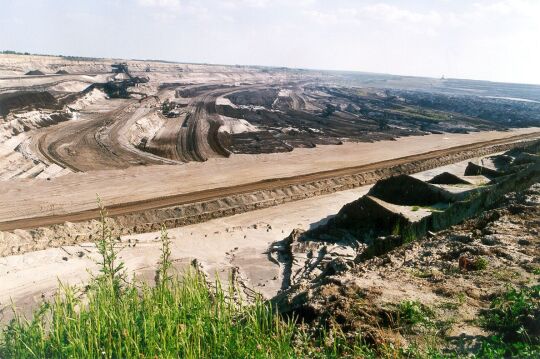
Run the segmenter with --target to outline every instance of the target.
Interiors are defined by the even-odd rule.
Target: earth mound
[[[454,174],[448,172],[444,172],[440,174],[435,176],[430,180],[429,179],[428,183],[433,184],[451,184],[455,185],[462,184],[472,184],[472,183]]]
[[[540,163],[537,150],[524,149],[505,153],[503,159],[509,166],[487,185],[481,185],[477,192],[468,199],[450,203],[448,208],[432,212],[419,220],[414,220],[400,207],[393,207],[375,195],[400,194],[386,190],[388,185],[393,191],[396,184],[428,190],[435,185],[425,186],[407,176],[400,176],[378,182],[376,190],[344,207],[324,225],[308,231],[295,230],[285,239],[272,245],[267,253],[282,267],[284,289],[271,301],[282,314],[294,316],[314,331],[324,333],[339,332],[352,339],[361,336],[364,341],[375,348],[395,347],[404,349],[433,350],[460,356],[480,353],[494,335],[525,343],[539,332],[537,326],[528,324],[540,322],[540,311],[538,307],[523,322],[524,337],[487,324],[498,297],[511,299],[514,292],[525,293],[537,290],[533,283],[538,282],[540,247]],[[425,193],[417,190],[407,192],[410,200],[422,201]],[[528,166],[516,164],[515,158],[527,158]],[[427,191],[428,197],[435,193]]]
[[[13,92],[0,94],[0,115],[4,117],[12,111],[33,108],[41,108],[54,109],[58,108],[58,103],[55,97],[50,93],[46,91],[22,91],[18,92]]]
[[[46,74],[39,70],[31,70],[24,74],[27,75],[44,75]]]
[[[470,161],[465,171],[465,175],[468,176],[472,176],[481,175],[485,176],[489,178],[495,178],[501,176],[501,172],[498,171],[493,169],[476,164]]]
[[[448,192],[438,187],[407,175],[399,175],[377,182],[370,191],[369,194],[390,203],[401,205],[408,205],[429,206],[441,202],[450,202],[454,200]]]

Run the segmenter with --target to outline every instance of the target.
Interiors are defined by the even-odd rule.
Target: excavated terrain
[[[333,171],[303,178],[281,179],[274,181],[265,181],[254,186],[243,186],[246,188],[231,188],[227,196],[227,191],[222,191],[204,201],[191,201],[187,204],[148,210],[138,213],[115,215],[115,207],[109,207],[109,211],[113,216],[109,221],[117,236],[131,234],[158,231],[162,225],[171,228],[207,221],[211,219],[227,216],[329,193],[345,190],[374,183],[384,178],[389,178],[390,182],[402,177],[390,177],[402,174],[415,173],[461,161],[465,159],[502,151],[509,148],[521,148],[532,145],[537,146],[539,141],[532,141],[494,145],[477,149],[458,148],[452,153],[444,155],[438,152],[422,156],[413,156],[396,161],[388,161],[341,171]],[[18,229],[7,232],[0,231],[0,256],[18,254],[53,247],[92,241],[99,226],[99,221],[92,220],[73,223],[61,224],[30,229]],[[396,199],[404,183],[392,185],[396,193],[389,192],[378,197]],[[426,193],[426,188],[419,188],[413,195],[420,196]],[[419,202],[414,205],[428,205],[432,202]],[[11,224],[15,228],[21,228],[19,224]],[[372,190],[377,191],[379,183]],[[422,182],[413,178],[413,182]],[[447,196],[460,198],[456,195]]]
[[[466,92],[449,94],[441,89],[430,93],[423,88],[417,90],[387,87],[376,88],[371,86],[373,79],[349,78],[355,85],[347,85],[343,74],[248,67],[234,67],[135,61],[118,62],[111,60],[8,55],[1,55],[0,60],[0,131],[0,179],[41,177],[50,178],[72,172],[81,172],[163,164],[175,165],[193,161],[201,162],[234,154],[251,154],[289,152],[296,148],[311,148],[321,145],[337,145],[347,142],[369,142],[436,133],[466,133],[472,131],[497,130],[538,125],[540,105],[535,101],[514,101],[489,95],[498,93],[495,88],[486,87],[475,97]],[[521,88],[516,85],[516,95],[535,99],[537,88]]]
[[[479,319],[490,307],[491,300],[510,287],[522,288],[539,283],[540,255],[540,153],[538,143],[523,149],[515,149],[500,155],[483,158],[473,165],[485,174],[447,173],[437,176],[437,184],[403,175],[379,181],[365,196],[344,206],[337,214],[322,225],[307,231],[296,229],[287,238],[271,245],[268,253],[280,267],[283,290],[272,301],[282,313],[298,317],[314,330],[340,330],[352,339],[359,335],[368,343],[380,348],[390,345],[399,348],[429,348],[458,355],[466,355],[479,350],[479,343],[493,333]],[[540,333],[538,312],[524,328],[536,338]],[[404,309],[411,307],[425,317],[415,322],[407,322]],[[457,178],[470,183],[455,183]]]
[[[504,280],[517,286],[532,281],[538,269],[538,147],[540,136],[540,86],[245,66],[228,66],[147,61],[46,56],[0,55],[0,272],[0,315],[12,296],[28,311],[57,289],[56,277],[84,285],[97,252],[93,243],[100,229],[98,197],[108,210],[108,221],[130,271],[143,278],[153,275],[159,249],[158,232],[163,224],[173,232],[172,249],[177,269],[196,261],[207,274],[227,277],[230,271],[248,294],[257,291],[273,301],[283,314],[301,318],[314,330],[339,328],[351,336],[361,332],[367,342],[404,346],[432,338],[439,348],[458,348],[458,340],[488,333],[471,321],[500,289]],[[417,301],[433,312],[440,329],[401,327],[395,307],[408,300]],[[461,342],[474,347],[474,340]]]

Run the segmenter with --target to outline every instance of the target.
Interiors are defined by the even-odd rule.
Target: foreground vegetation
[[[434,348],[400,348],[385,344],[369,345],[362,339],[362,333],[346,334],[321,328],[308,328],[290,318],[283,318],[259,297],[248,302],[232,283],[224,288],[217,282],[209,283],[206,276],[194,268],[180,278],[173,275],[168,236],[162,231],[162,252],[154,284],[150,285],[126,278],[122,263],[118,261],[116,244],[106,223],[103,211],[101,239],[96,243],[100,256],[101,271],[84,290],[61,285],[59,292],[51,302],[44,303],[29,320],[17,315],[0,335],[0,358],[277,358],[325,358],[330,357],[373,358],[377,357],[400,358],[424,358],[461,357],[458,353],[448,352],[444,353]],[[540,315],[540,285],[518,290],[511,288],[493,301],[490,309],[482,315],[483,326],[493,331],[494,335],[481,341],[475,357],[484,358],[517,357],[522,358],[540,358],[540,344],[538,334],[538,319]],[[400,327],[411,328],[417,326],[430,327],[434,320],[432,311],[418,302],[406,301],[398,305]]]
[[[225,289],[218,282],[210,284],[202,273],[193,268],[180,278],[170,275],[172,265],[167,234],[162,232],[162,252],[154,286],[132,280],[127,282],[122,263],[117,260],[117,250],[103,213],[101,238],[97,244],[101,259],[101,271],[84,290],[62,285],[54,300],[42,305],[29,321],[18,314],[4,330],[0,338],[0,358],[173,358],[232,358],[265,357],[280,358],[305,356],[336,357],[348,351],[358,354],[366,352],[364,347],[346,347],[338,336],[330,342],[317,340],[295,326],[292,319],[284,320],[274,312],[260,297],[248,303],[232,285]]]
[[[518,289],[511,288],[492,301],[490,309],[484,313],[482,317],[483,323],[486,328],[493,330],[496,334],[483,341],[479,354],[480,357],[498,358],[505,357],[528,358],[540,358],[540,284],[535,286]]]

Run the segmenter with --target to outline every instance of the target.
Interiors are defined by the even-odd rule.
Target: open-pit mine
[[[455,337],[480,331],[468,319],[487,305],[487,298],[504,284],[489,279],[466,275],[460,282],[454,277],[477,269],[480,258],[489,258],[491,269],[506,265],[519,275],[508,281],[531,280],[539,270],[540,86],[284,68],[190,64],[153,61],[0,54],[0,299],[1,323],[11,319],[11,303],[29,314],[39,302],[54,295],[59,281],[81,286],[89,280],[98,253],[94,242],[101,228],[100,205],[109,212],[106,220],[121,249],[120,256],[129,272],[151,283],[160,253],[160,231],[163,225],[168,230],[174,267],[179,270],[195,265],[209,277],[234,278],[249,296],[259,292],[283,313],[299,316],[310,322],[338,317],[338,302],[346,306],[355,301],[348,288],[357,288],[369,306],[361,320],[348,311],[339,322],[345,332],[361,326],[375,338],[385,324],[374,319],[376,310],[406,297],[430,304],[453,296],[460,290],[471,307],[444,311],[444,316],[457,318],[448,330]],[[395,340],[410,340],[409,334]]]

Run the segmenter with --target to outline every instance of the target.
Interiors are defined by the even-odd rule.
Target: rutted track
[[[117,168],[125,168],[135,165],[166,164],[173,162],[145,152],[130,148],[120,142],[119,135],[125,125],[135,114],[135,107],[129,101],[127,104],[108,112],[93,114],[87,119],[67,122],[54,127],[43,130],[35,138],[37,150],[48,161],[77,172]]]
[[[220,123],[215,104],[217,97],[230,92],[238,91],[238,88],[209,91],[192,99],[188,109],[189,114],[176,134],[176,153],[173,159],[168,159],[149,152],[140,150],[120,140],[124,131],[138,119],[148,114],[150,110],[145,110],[136,106],[136,101],[128,101],[105,113],[97,113],[83,114],[83,119],[79,121],[71,121],[52,128],[44,129],[35,136],[36,148],[46,161],[77,172],[84,172],[94,170],[125,168],[136,165],[167,164],[179,164],[178,158],[181,162],[197,161],[203,162],[211,158],[229,156],[229,151],[219,142],[218,133]]]
[[[191,161],[198,161],[202,162],[214,157],[228,157],[230,153],[221,142],[218,137],[218,131],[221,124],[219,118],[216,107],[217,97],[251,88],[257,88],[261,85],[252,85],[225,89],[211,90],[201,95],[197,96],[190,102],[189,109],[190,113],[178,135],[177,148],[178,156],[186,162]]]
[[[144,212],[174,206],[206,203],[241,195],[255,195],[262,192],[271,193],[283,192],[278,201],[271,198],[271,194],[265,199],[264,204],[246,203],[236,208],[214,208],[209,211],[205,210],[199,213],[193,213],[198,218],[173,220],[170,224],[179,225],[241,212],[252,209],[266,207],[289,201],[342,190],[372,183],[380,179],[396,174],[417,172],[479,156],[510,149],[536,140],[540,137],[540,132],[465,145],[389,160],[363,165],[284,178],[277,178],[234,186],[217,188],[170,196],[154,198],[147,200],[122,203],[108,206],[110,216],[118,216]],[[98,217],[99,211],[95,209],[66,214],[28,218],[13,220],[6,220],[0,223],[0,230],[10,230],[24,228],[32,228],[62,223],[68,221],[73,222],[90,220]],[[307,186],[307,190],[289,196],[285,193],[295,186]],[[168,213],[165,217],[156,218],[156,222],[163,222],[172,217]]]

